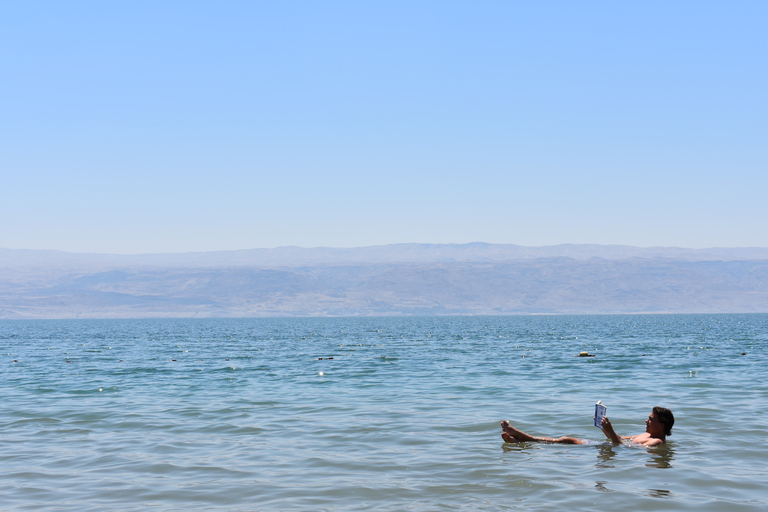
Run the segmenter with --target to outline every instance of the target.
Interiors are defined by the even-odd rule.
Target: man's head
[[[669,409],[657,406],[652,409],[652,413],[649,417],[649,422],[658,422],[664,430],[665,437],[671,435],[671,430],[674,424],[674,418],[673,413]]]

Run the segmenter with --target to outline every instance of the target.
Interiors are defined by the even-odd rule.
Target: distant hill
[[[471,244],[404,244],[346,249],[293,247],[202,253],[139,255],[110,255],[0,249],[0,318],[55,318],[293,316],[529,314],[768,312],[768,248],[716,248],[712,249],[644,248],[625,246],[573,245],[534,247],[475,243]]]
[[[657,247],[645,248],[617,245],[567,244],[537,247],[529,247],[507,244],[477,243],[463,244],[425,244],[409,243],[353,248],[335,248],[323,247],[311,248],[291,247],[209,252],[122,255],[86,253],[72,253],[57,251],[0,249],[0,267],[34,266],[51,267],[117,268],[153,266],[168,267],[277,266],[307,266],[331,264],[473,262],[522,260],[565,257],[580,260],[596,258],[615,260],[634,258],[654,259],[659,258],[690,261],[768,260],[768,248],[724,248],[692,249],[672,247]]]

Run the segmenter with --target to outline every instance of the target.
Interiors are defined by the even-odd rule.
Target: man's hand
[[[607,417],[603,417],[601,424],[602,429],[605,435],[615,444],[621,444],[621,440],[614,430],[609,419]]]

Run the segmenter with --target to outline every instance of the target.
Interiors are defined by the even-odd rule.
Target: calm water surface
[[[0,321],[0,509],[70,511],[185,510],[189,511],[320,510],[442,511],[447,510],[581,510],[594,507],[633,510],[768,510],[768,315],[661,315],[657,316],[568,316],[432,318]],[[653,449],[602,444],[579,446],[502,443],[499,422],[504,418],[533,435],[569,435],[601,441],[602,432],[591,425],[594,403],[599,399],[608,405],[608,414],[620,436],[641,433],[652,405],[671,407],[678,419],[667,445]],[[583,350],[596,354],[596,358],[573,358]]]

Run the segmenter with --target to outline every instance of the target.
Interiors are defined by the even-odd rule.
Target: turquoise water
[[[238,511],[255,510],[580,510],[591,508],[638,510],[768,510],[768,315],[646,315],[638,316],[430,317],[410,318],[0,321],[0,510],[173,510]],[[608,414],[620,436],[641,433],[652,405],[671,407],[677,421],[668,443],[661,448],[597,445],[503,444],[498,423],[504,418],[532,435],[568,435],[601,441],[601,431],[591,425],[594,403],[599,399],[608,405]],[[573,358],[583,349],[596,354],[596,358]]]

